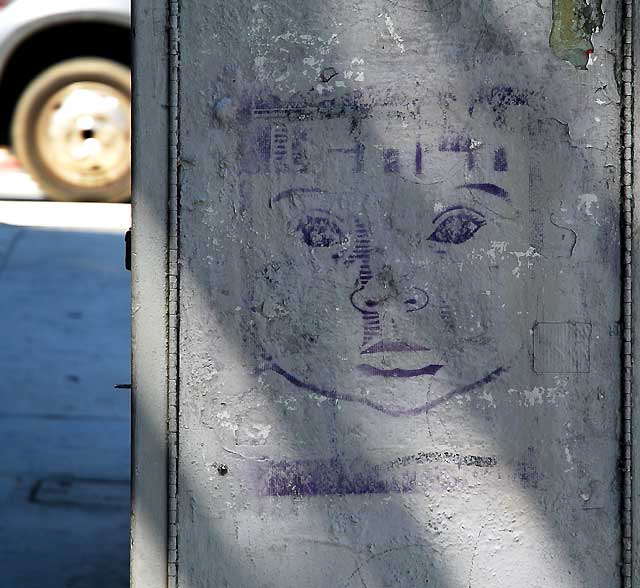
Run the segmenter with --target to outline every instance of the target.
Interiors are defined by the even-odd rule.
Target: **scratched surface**
[[[619,493],[617,473],[619,417],[619,99],[615,68],[618,17],[613,0],[602,2],[603,26],[581,29],[570,58],[549,43],[563,32],[569,3],[497,1],[420,0],[341,2],[206,2],[181,3],[180,266],[178,586],[250,587],[517,587],[611,588],[619,579]],[[574,64],[577,49],[585,51],[586,70]]]

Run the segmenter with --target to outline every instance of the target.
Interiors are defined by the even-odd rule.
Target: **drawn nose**
[[[351,295],[352,305],[362,313],[378,312],[383,308],[389,308],[394,307],[405,312],[416,312],[422,310],[428,305],[429,297],[425,290],[414,286],[407,286],[399,285],[387,267],[383,271],[363,285],[359,285]]]

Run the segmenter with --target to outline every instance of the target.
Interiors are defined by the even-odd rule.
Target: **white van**
[[[131,101],[130,0],[0,0],[0,144],[10,144],[22,164],[49,197],[58,200],[127,201],[131,191],[130,121]]]

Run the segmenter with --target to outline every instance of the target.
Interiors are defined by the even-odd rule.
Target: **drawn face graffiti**
[[[495,182],[471,182],[436,185],[427,190],[403,191],[400,195],[387,192],[335,192],[316,188],[292,188],[270,195],[255,229],[266,236],[265,268],[254,286],[253,298],[261,303],[256,333],[264,358],[263,371],[303,392],[322,397],[358,402],[391,415],[420,414],[456,395],[477,389],[501,375],[508,357],[496,336],[507,322],[508,310],[500,295],[509,282],[519,278],[520,268],[528,263],[526,247],[522,255],[511,256],[502,237],[503,226],[515,213],[510,192]]]
[[[378,123],[361,127],[356,143],[342,120],[323,121],[323,138],[310,143],[305,125],[268,122],[255,127],[245,143],[251,146],[241,161],[244,176],[244,200],[252,230],[245,253],[245,295],[254,312],[248,334],[258,355],[260,380],[286,393],[358,403],[393,416],[424,413],[452,398],[479,390],[502,375],[520,350],[523,338],[507,339],[515,324],[525,334],[533,321],[520,310],[535,305],[528,297],[527,274],[537,254],[531,246],[531,235],[516,228],[531,208],[526,190],[516,180],[528,176],[530,162],[520,133],[510,135],[501,128],[481,143],[464,134],[441,135],[436,128],[423,131],[423,142],[405,142],[398,149],[376,146],[382,134]],[[388,123],[392,137],[396,122]]]

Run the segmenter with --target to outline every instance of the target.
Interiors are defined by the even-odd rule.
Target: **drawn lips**
[[[415,377],[425,375],[433,376],[444,366],[437,364],[432,364],[426,365],[420,368],[413,369],[393,368],[386,369],[377,367],[367,364],[361,364],[357,366],[358,370],[369,376],[374,376],[391,377],[404,378]]]
[[[364,363],[357,366],[358,370],[367,375],[374,376],[404,378],[414,377],[426,375],[435,375],[443,366],[439,364],[428,364],[418,368],[409,369],[403,368],[383,368]],[[430,349],[418,344],[401,341],[389,341],[381,340],[361,351],[361,355],[366,355],[382,353],[413,353],[430,351]]]

